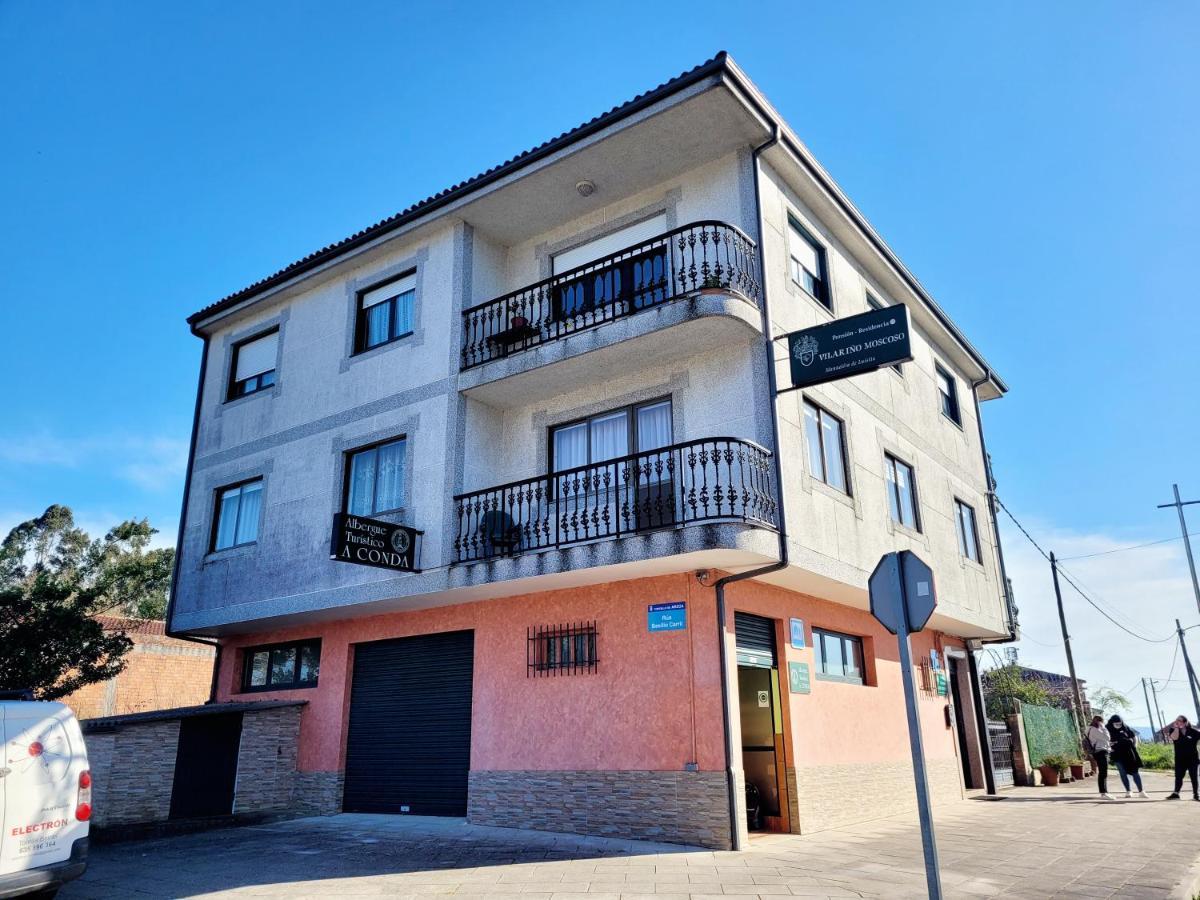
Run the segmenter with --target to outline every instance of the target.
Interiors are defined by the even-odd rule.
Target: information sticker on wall
[[[805,631],[804,620],[797,618],[790,618],[790,638],[791,646],[796,649],[805,649]]]
[[[788,666],[789,674],[789,688],[791,693],[796,693],[807,694],[811,692],[810,672],[808,664],[799,662],[789,662]]]

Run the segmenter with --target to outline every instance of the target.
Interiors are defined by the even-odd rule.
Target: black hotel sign
[[[343,513],[334,516],[330,555],[331,559],[405,572],[419,572],[419,545],[422,531],[405,526]]]
[[[894,305],[837,320],[824,325],[787,334],[793,388],[800,388],[845,378],[912,359],[907,306]]]

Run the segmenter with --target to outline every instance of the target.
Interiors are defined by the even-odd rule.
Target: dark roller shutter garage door
[[[466,816],[470,745],[473,662],[473,631],[459,631],[361,644],[355,648],[343,805],[346,811],[421,815]]]

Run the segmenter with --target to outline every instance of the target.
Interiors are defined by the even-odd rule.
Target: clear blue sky
[[[0,528],[63,501],[97,530],[121,517],[147,515],[166,530],[175,528],[200,345],[183,324],[185,315],[299,257],[586,120],[726,48],[762,88],[864,212],[1010,383],[1012,394],[984,409],[1004,501],[1053,546],[1089,550],[1173,535],[1177,522],[1156,508],[1175,481],[1200,498],[1197,338],[1200,327],[1194,272],[1200,246],[1200,8],[1193,3],[819,4],[688,4],[652,17],[646,4],[368,4],[290,3],[36,3],[0,0],[0,373],[6,386],[0,425]],[[1076,570],[1106,601],[1137,618],[1143,591],[1171,595],[1162,615],[1198,618],[1178,579],[1147,586],[1180,559],[1169,544],[1161,561],[1144,552],[1111,555],[1125,586],[1083,561]],[[1100,624],[1094,638],[1164,678],[1170,657]],[[1023,610],[1044,605],[1033,567],[1020,584]],[[1051,626],[1034,617],[1039,639],[1053,644]],[[1161,635],[1169,620],[1144,626]]]

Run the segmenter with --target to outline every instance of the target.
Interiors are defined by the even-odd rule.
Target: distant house
[[[166,636],[164,622],[102,615],[99,619],[106,631],[124,630],[133,642],[125,668],[116,678],[88,685],[62,699],[80,719],[86,719],[202,704],[209,698],[215,650],[202,644]]]
[[[1045,683],[1053,696],[1055,704],[1068,709],[1072,708],[1073,702],[1072,678],[1068,675],[1022,666],[1018,666],[1022,678],[1027,681],[1040,681]],[[1083,705],[1082,713],[1085,718],[1089,718],[1093,713],[1086,691],[1086,679],[1078,679],[1079,689]]]

